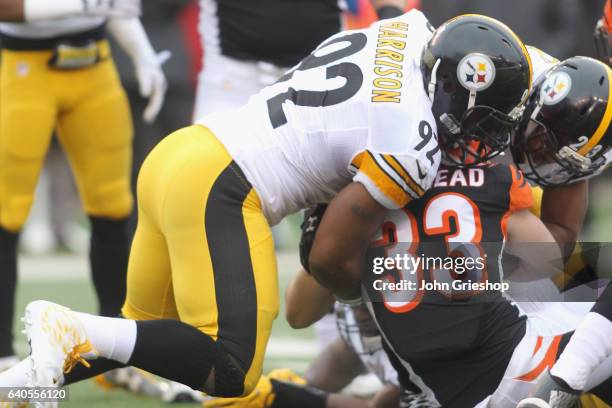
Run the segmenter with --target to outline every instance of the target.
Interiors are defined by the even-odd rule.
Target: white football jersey
[[[532,86],[536,83],[539,77],[559,62],[557,58],[553,57],[536,47],[530,46],[526,46],[526,47],[530,56],[533,74],[532,75]]]
[[[440,159],[435,122],[419,68],[421,51],[433,33],[423,13],[412,11],[396,18],[377,22],[367,29],[341,32],[325,41],[311,54],[272,85],[252,96],[246,105],[236,110],[211,114],[196,121],[212,130],[244,172],[258,193],[269,222],[274,225],[286,215],[316,203],[327,202],[351,181],[361,182],[378,202],[390,209],[396,209],[421,196],[429,187],[436,173]]]
[[[49,38],[86,31],[97,27],[101,25],[105,22],[106,18],[98,16],[73,16],[63,18],[40,21],[21,23],[0,23],[0,32],[15,37],[29,39],[42,39]]]

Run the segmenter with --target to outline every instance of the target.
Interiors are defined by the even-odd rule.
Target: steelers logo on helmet
[[[491,86],[495,79],[496,71],[492,60],[486,55],[478,53],[470,53],[463,58],[458,65],[457,70],[457,75],[459,80],[463,87],[470,91],[482,91]]]
[[[562,101],[569,93],[571,89],[572,83],[571,77],[566,72],[558,71],[550,75],[546,80],[541,89],[541,96],[542,100],[545,105],[554,105]]]

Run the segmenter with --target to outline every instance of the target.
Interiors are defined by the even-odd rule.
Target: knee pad
[[[246,372],[234,358],[228,353],[224,349],[222,345],[216,342],[215,347],[215,351],[213,361],[214,383],[214,396],[225,397],[237,397],[249,394],[255,386],[245,387],[245,382]]]
[[[32,196],[15,198],[10,200],[5,200],[2,206],[2,211],[0,211],[0,227],[12,233],[18,233],[22,228],[27,220],[30,209],[33,203],[33,194]]]
[[[129,179],[121,180],[98,187],[93,195],[91,192],[87,192],[83,195],[84,205],[86,213],[98,217],[103,217],[116,219],[121,218],[126,218],[131,214],[134,200],[131,192]]]

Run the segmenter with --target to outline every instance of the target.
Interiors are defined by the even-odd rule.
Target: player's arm
[[[132,60],[137,79],[138,79],[141,96],[149,99],[149,103],[143,114],[143,120],[148,123],[152,123],[155,119],[162,108],[167,88],[167,82],[161,67],[165,61],[169,59],[171,55],[169,51],[163,51],[158,54],[154,49],[150,42],[145,30],[138,18],[133,18],[129,19],[111,19],[108,24],[108,29],[111,34],[117,41],[121,47]]]
[[[128,18],[140,15],[140,0],[63,0],[59,1],[41,0],[0,0],[0,21],[11,22],[18,22],[44,20],[80,15],[102,16],[107,17]]]
[[[569,256],[572,252],[579,234],[582,227],[588,206],[588,181],[584,180],[569,185],[556,187],[544,188],[543,193],[541,209],[541,219],[548,229],[556,241],[561,247],[565,257]],[[565,203],[561,207],[559,203]]]
[[[507,243],[505,247],[505,252],[514,262],[504,263],[504,268],[510,279],[514,281],[530,281],[552,277],[562,271],[562,261],[560,249],[551,233],[541,220],[527,208],[511,213],[507,223]]]
[[[399,16],[403,14],[406,6],[406,0],[371,0],[371,2],[378,15],[379,19],[384,19],[393,18]]]
[[[319,320],[324,316],[332,309],[335,301],[332,292],[322,286],[309,274],[302,268],[289,284],[285,292],[286,308],[286,318],[290,326],[295,329],[300,329],[308,327]]]
[[[360,285],[363,271],[365,255],[371,239],[381,224],[387,211],[385,207],[372,197],[364,185],[358,182],[353,182],[343,189],[330,203],[324,215],[318,230],[309,258],[310,271],[317,281],[329,289],[338,297],[347,300],[360,298]]]

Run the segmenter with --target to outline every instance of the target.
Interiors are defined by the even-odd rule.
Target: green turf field
[[[29,300],[44,299],[54,301],[80,311],[95,312],[96,304],[94,292],[86,273],[86,263],[83,259],[75,263],[72,258],[55,257],[34,262],[25,261],[21,265],[21,277],[18,288],[17,310],[20,316]],[[265,370],[278,367],[291,367],[298,371],[303,371],[310,358],[316,351],[312,330],[293,331],[286,323],[282,308],[274,327],[273,337],[268,348]],[[149,398],[135,396],[123,391],[104,391],[90,380],[70,387],[70,401],[61,405],[63,407],[77,408],[118,407],[158,407],[169,405]],[[281,279],[281,294],[291,275],[297,266],[297,254],[280,254],[279,259],[279,267]],[[21,322],[17,321],[14,333],[19,333],[17,339],[17,351],[23,357],[27,352],[25,337],[21,334]],[[197,406],[180,404],[185,407]]]

